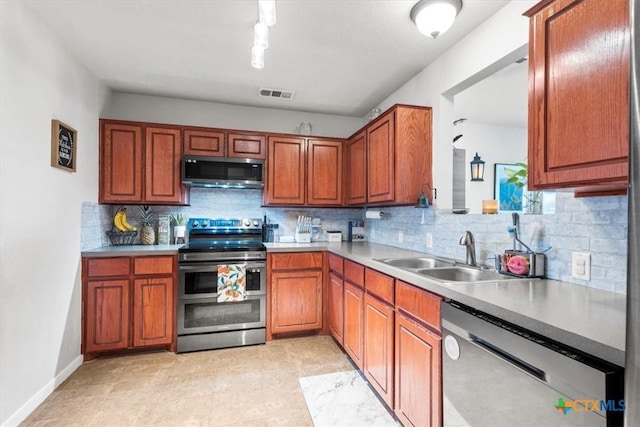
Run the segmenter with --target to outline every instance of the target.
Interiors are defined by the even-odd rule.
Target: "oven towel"
[[[232,264],[228,265],[218,265],[218,303],[225,302],[242,301],[247,298],[246,289],[246,264]]]

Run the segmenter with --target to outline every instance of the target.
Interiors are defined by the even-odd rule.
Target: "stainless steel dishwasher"
[[[442,305],[443,343],[444,427],[549,426],[619,426],[623,425],[624,393],[623,368],[581,353],[568,347],[466,306],[450,301]]]

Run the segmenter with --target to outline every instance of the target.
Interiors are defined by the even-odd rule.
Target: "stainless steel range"
[[[187,225],[187,244],[179,250],[179,284],[177,304],[178,322],[177,352],[185,352],[266,343],[266,250],[262,242],[262,221],[258,219],[221,219],[191,218]],[[218,302],[218,270],[233,265],[241,265],[245,274],[246,298],[239,301],[227,302]]]

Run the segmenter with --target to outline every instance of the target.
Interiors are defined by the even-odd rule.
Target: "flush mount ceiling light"
[[[411,10],[410,16],[420,32],[435,39],[440,35],[446,32],[452,25],[457,15],[462,8],[462,0],[421,0]]]

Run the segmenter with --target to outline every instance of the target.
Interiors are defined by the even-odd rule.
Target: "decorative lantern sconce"
[[[470,163],[471,171],[471,181],[484,181],[483,176],[484,178],[484,174],[485,162],[480,157],[477,152],[476,153],[473,159]]]

